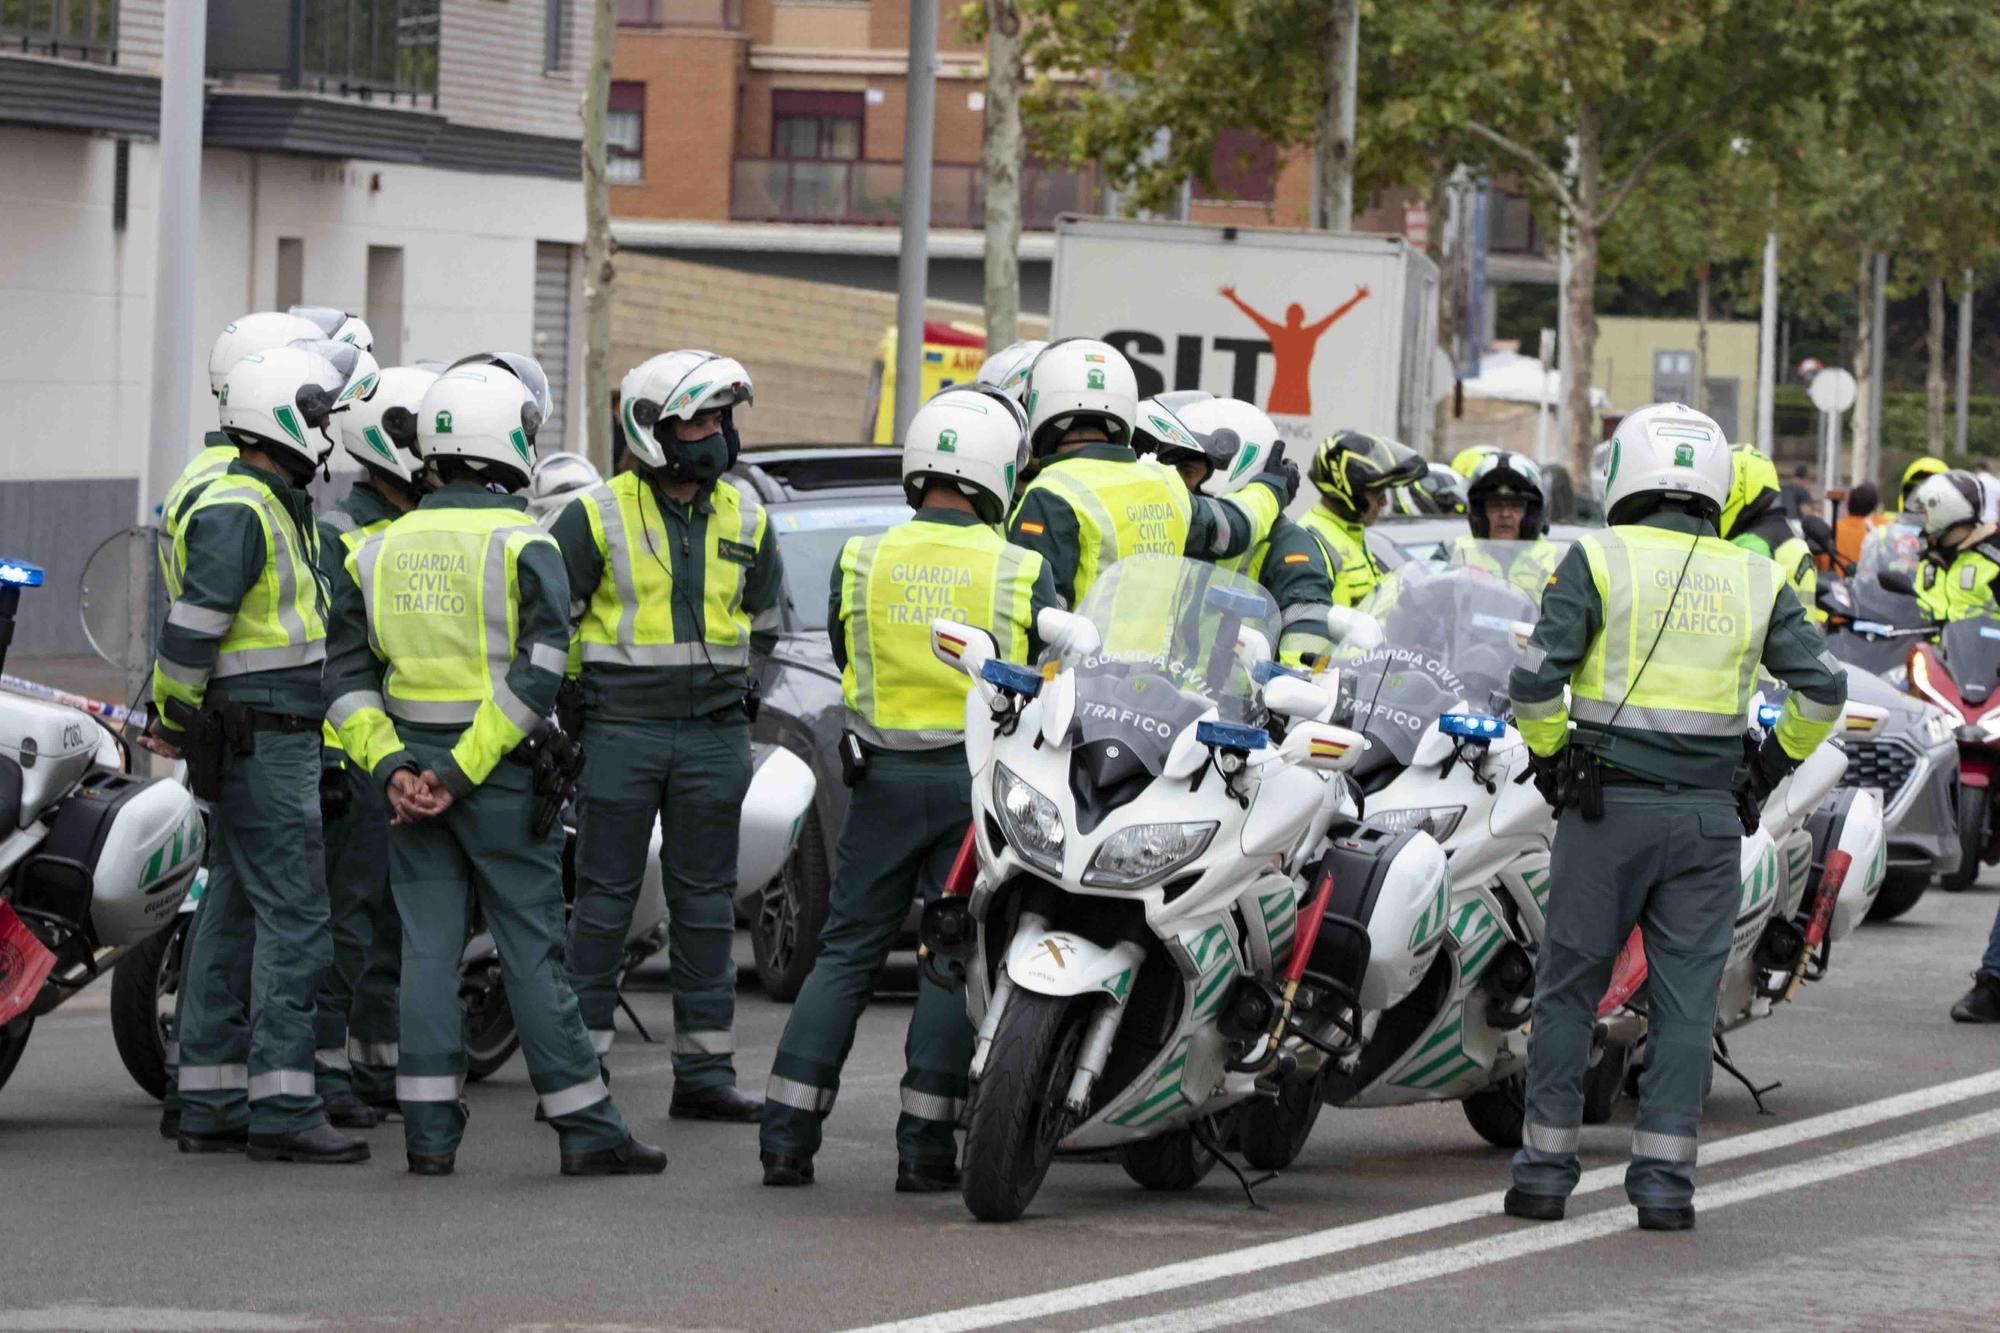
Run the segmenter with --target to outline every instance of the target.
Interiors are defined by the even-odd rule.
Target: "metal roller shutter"
[[[568,398],[572,258],[574,247],[565,243],[537,243],[533,316],[533,352],[548,378],[553,405],[552,417],[538,432],[538,453],[545,455],[565,448]]]

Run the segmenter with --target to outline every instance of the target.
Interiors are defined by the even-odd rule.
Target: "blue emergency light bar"
[[[1502,737],[1506,730],[1506,724],[1502,719],[1475,713],[1448,713],[1439,718],[1438,729],[1441,733],[1464,739],[1489,743]]]
[[[1774,727],[1779,721],[1782,711],[1781,707],[1769,704],[1763,704],[1758,707],[1757,714],[1757,721],[1760,726],[1767,729]]]
[[[0,558],[0,584],[27,587],[41,586],[44,582],[44,571],[41,567],[27,562]]]
[[[1209,747],[1222,750],[1253,751],[1265,748],[1269,742],[1269,734],[1265,729],[1246,725],[1203,720],[1197,724],[1196,737],[1198,742]]]
[[[1036,697],[1042,682],[1041,674],[1032,668],[995,658],[986,661],[981,668],[982,679],[997,689],[1028,698]]]

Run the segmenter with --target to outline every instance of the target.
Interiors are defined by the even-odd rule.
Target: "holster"
[[[839,754],[842,770],[843,785],[851,789],[857,787],[865,778],[868,768],[868,753],[857,734],[851,730],[844,730],[841,734],[839,744]]]
[[[555,710],[556,721],[563,731],[572,736],[580,736],[583,726],[585,714],[583,690],[580,680],[575,678],[565,678],[557,692]]]
[[[536,837],[545,836],[552,828],[577,787],[584,765],[584,747],[553,720],[546,720],[516,750],[512,757],[530,767],[538,800],[531,829]]]
[[[1742,738],[1744,761],[1741,777],[1733,791],[1740,822],[1745,836],[1753,835],[1760,825],[1763,797],[1757,793],[1760,743],[1753,734],[1746,732]]]
[[[219,710],[205,708],[197,711],[181,700],[169,700],[165,706],[166,719],[183,732],[181,746],[190,791],[197,799],[212,802],[220,798],[224,750],[226,743],[224,720]]]
[[[1562,756],[1564,769],[1558,784],[1559,804],[1564,807],[1576,807],[1587,822],[1596,822],[1603,817],[1602,764],[1594,754],[1572,743],[1564,749]]]

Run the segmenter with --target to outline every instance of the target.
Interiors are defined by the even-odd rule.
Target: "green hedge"
[[[1890,461],[1907,460],[1926,452],[1926,395],[1919,391],[1888,391],[1883,404],[1883,430],[1886,453]],[[1967,455],[1955,456],[1948,447],[1955,430],[1954,405],[1948,401],[1945,427],[1948,461],[1964,463],[1975,457],[2000,457],[2000,395],[1971,395],[1968,400]],[[1782,385],[1777,389],[1774,407],[1774,434],[1780,438],[1812,442],[1818,440],[1819,414],[1800,385]],[[1851,441],[1853,424],[1851,418],[1843,425]],[[1800,450],[1780,450],[1790,455]]]

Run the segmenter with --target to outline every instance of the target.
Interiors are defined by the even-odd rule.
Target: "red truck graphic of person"
[[[1265,409],[1268,414],[1303,416],[1311,414],[1310,368],[1319,338],[1332,325],[1370,295],[1368,287],[1357,287],[1354,296],[1313,325],[1304,324],[1304,307],[1295,301],[1286,308],[1286,321],[1282,326],[1268,319],[1238,297],[1234,286],[1224,286],[1219,292],[1257,325],[1271,344],[1275,366],[1274,376]]]

